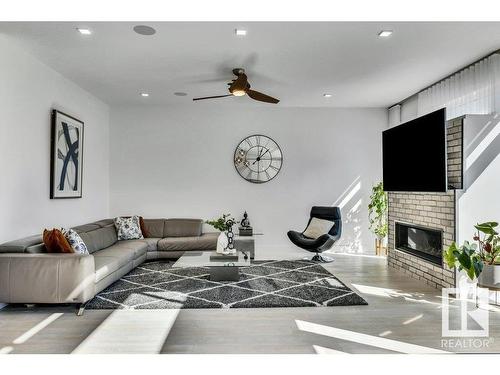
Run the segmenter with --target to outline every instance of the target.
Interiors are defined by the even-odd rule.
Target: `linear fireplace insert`
[[[404,252],[409,253],[423,259],[438,265],[442,266],[442,251],[443,235],[442,230],[429,228],[417,225],[395,222],[395,248]]]

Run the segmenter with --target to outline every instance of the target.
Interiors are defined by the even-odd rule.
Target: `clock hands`
[[[263,155],[264,156],[268,151],[269,153],[269,149],[268,149],[263,153],[262,154],[263,149],[264,148],[262,148],[259,154],[256,159],[252,164],[252,165],[255,164],[255,163],[260,161]]]

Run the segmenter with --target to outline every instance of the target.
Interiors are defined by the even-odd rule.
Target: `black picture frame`
[[[51,136],[50,159],[50,199],[73,199],[82,197],[83,175],[83,155],[84,133],[84,122],[63,112],[53,109],[51,113]]]

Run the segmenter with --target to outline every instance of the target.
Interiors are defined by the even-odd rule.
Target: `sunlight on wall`
[[[465,168],[468,170],[487,148],[496,138],[500,133],[500,121],[494,127],[482,140],[478,145],[466,158]],[[482,132],[484,131],[484,127],[481,131]],[[489,126],[487,124],[485,127]]]

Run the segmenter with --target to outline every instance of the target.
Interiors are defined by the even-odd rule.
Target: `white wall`
[[[0,35],[0,216],[0,242],[6,241],[41,232],[45,227],[58,227],[80,224],[107,217],[109,212],[109,110],[108,106],[56,72],[16,47],[6,38]],[[60,110],[84,121],[83,198],[77,199],[49,200],[50,152],[50,114],[52,108]]]
[[[302,230],[306,223],[311,205],[342,205],[344,224],[343,247],[338,249],[354,252],[373,252],[373,236],[369,233],[366,208],[372,184],[381,179],[381,131],[387,127],[387,111],[383,109],[340,109],[284,108],[260,105],[229,105],[214,101],[209,103],[189,103],[179,107],[113,107],[111,115],[111,215],[141,214],[147,217],[196,217],[207,219],[229,211],[239,219],[246,209],[254,229],[265,233],[263,242],[269,246],[290,246],[285,233],[290,229]],[[274,180],[263,184],[252,184],[242,179],[237,173],[232,162],[235,147],[246,136],[259,133],[272,137],[281,147],[284,158],[282,170]]]

